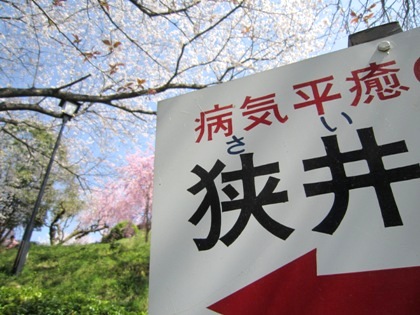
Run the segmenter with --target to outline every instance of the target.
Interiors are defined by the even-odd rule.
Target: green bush
[[[110,243],[118,240],[126,238],[130,238],[138,234],[139,230],[137,226],[132,222],[128,221],[122,221],[112,228],[110,232],[102,238],[102,242],[106,243]]]
[[[30,287],[20,287],[16,288],[4,287],[0,289],[0,314],[7,315],[31,315],[35,314],[50,315],[133,315],[137,313],[127,311],[122,307],[109,302],[90,297],[80,294],[63,295],[63,296],[48,295],[45,291]]]

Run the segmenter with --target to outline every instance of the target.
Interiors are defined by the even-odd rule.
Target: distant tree
[[[79,235],[75,229],[70,233],[67,233],[67,230],[71,229],[71,224],[75,221],[77,216],[85,207],[85,203],[81,200],[79,190],[80,192],[80,188],[74,181],[71,184],[61,188],[53,205],[53,210],[48,212],[43,225],[48,228],[50,245],[64,244],[74,237]],[[96,229],[90,229],[89,233],[96,232]],[[85,234],[85,236],[87,231],[86,229]]]
[[[89,225],[93,222],[99,226],[106,226],[111,227],[122,221],[127,221],[132,222],[145,229],[145,237],[147,242],[151,225],[152,211],[153,185],[153,171],[154,155],[144,156],[140,153],[129,155],[126,159],[126,164],[117,168],[118,177],[115,179],[106,183],[102,189],[93,194],[93,200],[89,203],[90,208],[82,213],[80,220],[81,224]]]
[[[7,125],[2,128],[3,135],[0,139],[0,184],[2,188],[0,192],[0,241],[6,238],[15,228],[20,226],[25,227],[32,212],[52,149],[57,136],[43,125],[28,122],[18,125]],[[77,170],[76,166],[68,163],[67,147],[63,144],[59,149],[56,157],[62,167],[55,166],[52,170],[34,227],[38,228],[47,223],[49,217],[53,217],[66,208],[62,216],[68,216],[81,210],[81,204],[77,194],[79,186],[75,183],[73,173]]]

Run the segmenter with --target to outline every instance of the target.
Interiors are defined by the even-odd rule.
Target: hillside
[[[18,277],[10,275],[10,271],[17,253],[17,249],[7,250],[1,248],[0,257],[0,314],[32,314],[52,315],[59,314],[82,314],[91,315],[102,314],[106,315],[117,314],[147,314],[148,279],[149,259],[149,244],[145,244],[142,237],[138,236],[131,239],[125,239],[109,244],[99,244],[56,246],[32,245],[29,254],[24,270]]]

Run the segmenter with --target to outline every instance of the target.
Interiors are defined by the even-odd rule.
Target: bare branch
[[[0,112],[7,111],[31,111],[36,112],[52,117],[57,118],[61,118],[63,113],[59,112],[55,112],[42,107],[38,104],[18,103],[17,103],[0,102]]]
[[[217,21],[204,30],[198,33],[186,43],[183,44],[181,48],[180,53],[177,60],[176,65],[174,72],[172,76],[168,81],[169,83],[173,81],[174,79],[179,73],[180,64],[184,54],[185,48],[197,39],[207,33],[214,29],[235,12],[243,5],[243,1],[240,1],[238,5],[231,10]]]
[[[0,98],[12,98],[35,97],[48,97],[68,101],[76,102],[99,103],[105,104],[132,113],[138,113],[150,115],[156,115],[155,111],[146,110],[141,108],[137,109],[134,109],[124,105],[115,103],[115,101],[131,99],[142,96],[150,95],[151,91],[149,90],[144,90],[134,91],[104,95],[99,95],[79,94],[60,90],[63,88],[79,82],[87,77],[85,77],[58,88],[0,88]],[[4,102],[0,102],[0,111],[11,111],[26,110],[38,112],[52,117],[59,118],[62,114],[44,108],[38,104],[9,103],[2,101]],[[208,85],[188,84],[166,84],[153,90],[154,94],[164,92],[173,89],[190,89],[194,90],[206,87]]]
[[[64,85],[57,88],[59,90],[67,88],[80,82],[90,77],[91,75],[89,74],[85,76],[74,81]]]
[[[179,9],[172,9],[168,8],[166,11],[156,12],[148,8],[142,4],[137,0],[129,0],[132,4],[136,6],[140,11],[150,17],[153,17],[162,16],[174,14],[183,13],[187,11],[193,7],[199,4],[201,1],[197,1],[192,3],[192,4]]]

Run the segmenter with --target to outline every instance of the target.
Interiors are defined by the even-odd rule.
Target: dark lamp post
[[[19,275],[23,268],[29,251],[30,245],[30,241],[34,227],[36,215],[37,215],[42,199],[47,182],[54,160],[55,155],[60,143],[61,138],[65,125],[78,111],[80,107],[79,103],[61,100],[59,106],[62,107],[62,124],[46,170],[41,186],[38,196],[36,201],[29,221],[25,229],[23,237],[20,243],[17,255],[13,266],[12,273],[16,275]]]

